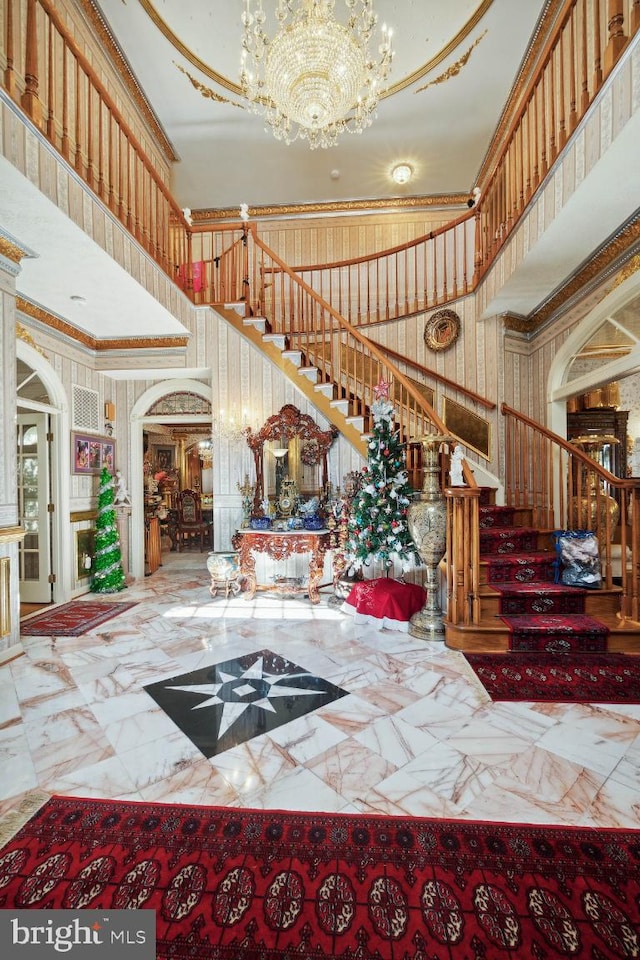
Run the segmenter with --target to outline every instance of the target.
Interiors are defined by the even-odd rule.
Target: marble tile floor
[[[139,601],[135,607],[81,637],[24,637],[26,655],[0,667],[0,815],[17,806],[24,795],[35,790],[71,795],[253,808],[358,812],[399,815],[640,828],[640,706],[591,704],[491,703],[459,652],[400,633],[358,624],[327,602],[332,591],[325,591],[321,604],[260,594],[254,599],[210,597],[203,554],[171,554],[156,573],[112,598]],[[279,725],[260,724],[244,739],[236,737],[208,757],[146,690],[212,680],[217,665],[226,665],[214,679],[238,684],[242,668],[254,670],[239,694],[264,700],[263,717],[271,710],[264,688],[255,685],[255,653],[267,651],[338,693],[315,702],[312,709],[295,710]],[[194,699],[194,705],[221,694],[219,686]]]

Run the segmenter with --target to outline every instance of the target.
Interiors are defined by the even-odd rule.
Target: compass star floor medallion
[[[261,651],[233,659],[148,685],[144,688],[172,720],[192,741],[205,756],[209,758],[311,712],[321,706],[346,696],[348,692],[313,674],[283,657],[268,650]]]

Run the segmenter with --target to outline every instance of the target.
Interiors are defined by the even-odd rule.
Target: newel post
[[[21,104],[31,119],[38,127],[42,128],[42,106],[38,94],[39,83],[38,68],[37,19],[36,0],[27,0],[26,41],[25,72],[25,90],[21,99]]]

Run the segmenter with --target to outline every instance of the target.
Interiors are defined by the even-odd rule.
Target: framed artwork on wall
[[[491,426],[488,421],[468,410],[463,406],[448,398],[443,398],[443,421],[451,432],[464,444],[487,460],[491,460]]]
[[[169,472],[173,470],[175,466],[175,448],[172,446],[154,446],[152,454],[154,471],[158,472],[162,471]]]
[[[95,539],[95,529],[84,529],[76,531],[76,582],[85,580],[91,576]]]
[[[115,441],[111,438],[101,437],[94,435],[87,435],[73,432],[71,439],[71,473],[78,475],[98,474],[104,466],[112,473],[115,466]]]

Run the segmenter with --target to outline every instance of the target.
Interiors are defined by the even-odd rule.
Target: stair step
[[[245,302],[241,301],[242,302],[236,302],[224,303],[223,305],[225,309],[233,311],[239,315],[243,316],[246,310],[246,306]]]
[[[335,399],[330,402],[330,407],[336,409],[346,417],[348,415],[349,405],[349,401],[345,399]]]
[[[262,338],[264,343],[273,343],[276,347],[282,351],[284,351],[286,344],[286,335],[279,333],[264,333]]]
[[[598,620],[583,614],[557,615],[546,615],[501,617],[508,627],[510,634],[509,648],[512,652],[587,653],[606,652],[607,648],[608,628]]]
[[[304,376],[312,382],[316,382],[318,378],[319,372],[317,367],[314,366],[310,367],[298,367],[298,375]]]
[[[329,382],[325,382],[323,383],[318,383],[314,385],[314,390],[319,393],[320,393],[329,399],[333,398],[334,388],[333,383]]]
[[[253,326],[259,333],[264,333],[266,328],[266,319],[259,317],[244,317],[242,323],[243,321],[243,326]]]
[[[501,615],[517,615],[529,612],[532,616],[536,613],[581,612],[597,618],[606,615],[614,615],[619,608],[621,587],[584,590],[573,587],[570,594],[562,585],[540,582],[527,584],[494,583],[481,585],[480,589],[482,620],[488,622]],[[562,602],[557,602],[557,598],[564,598]],[[548,603],[549,599],[556,602]]]
[[[286,350],[281,353],[283,358],[291,361],[296,367],[300,367],[302,363],[302,352],[298,350]]]
[[[464,652],[485,652],[489,653],[510,652],[510,633],[505,623],[499,619],[489,622],[483,622],[479,624],[459,625],[446,624],[446,647]],[[609,634],[607,640],[606,653],[626,653],[630,655],[640,655],[640,624],[631,620],[622,620],[614,613],[598,615],[597,620],[609,628]],[[519,655],[513,652],[514,659]]]
[[[357,431],[361,433],[364,429],[364,417],[359,415],[355,416],[346,416],[346,422],[354,427]]]

